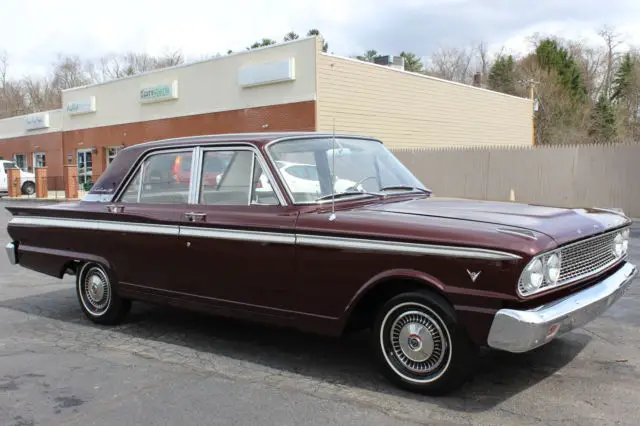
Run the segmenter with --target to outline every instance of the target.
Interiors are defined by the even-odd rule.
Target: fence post
[[[36,187],[36,198],[48,198],[48,192],[47,171],[47,167],[35,167]]]
[[[78,199],[78,184],[77,165],[65,165],[64,170],[65,198],[69,200],[74,199]]]
[[[21,183],[20,170],[16,168],[17,169],[7,169],[8,191],[8,197],[21,197]]]

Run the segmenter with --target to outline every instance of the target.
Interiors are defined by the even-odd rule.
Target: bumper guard
[[[5,248],[6,252],[7,255],[9,260],[12,265],[16,265],[18,263],[17,254],[16,252],[14,243],[8,243]]]

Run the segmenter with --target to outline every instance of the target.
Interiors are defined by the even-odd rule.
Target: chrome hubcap
[[[408,311],[399,316],[393,323],[390,329],[390,337],[393,351],[400,362],[411,371],[418,373],[427,373],[431,372],[440,366],[444,360],[447,347],[441,328],[431,316],[421,311]]]
[[[83,292],[90,309],[95,313],[100,313],[108,306],[110,299],[110,288],[108,278],[102,270],[98,268],[92,268],[86,275],[83,281]]]

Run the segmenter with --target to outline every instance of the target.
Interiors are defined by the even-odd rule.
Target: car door
[[[187,207],[191,190],[191,175],[184,173],[185,168],[184,164],[192,162],[194,148],[184,148],[158,151],[147,156],[140,165],[114,203],[108,207],[110,213],[107,217],[111,223],[107,225],[109,231],[101,241],[121,284],[139,290],[173,292],[180,291],[181,273],[176,267],[182,247],[179,241],[179,227]],[[182,173],[178,177],[175,172],[177,163],[182,163]],[[192,169],[187,165],[186,170]]]
[[[203,148],[199,155],[199,171],[196,180],[198,186],[196,200],[185,213],[180,231],[180,239],[186,251],[183,279],[185,291],[197,299],[204,300],[215,304],[260,310],[285,309],[293,305],[295,233],[296,210],[287,205],[258,151],[249,146],[234,147]]]

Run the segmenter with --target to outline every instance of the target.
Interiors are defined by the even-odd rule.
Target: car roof
[[[351,134],[335,134],[326,132],[306,131],[298,132],[294,131],[286,132],[265,132],[243,133],[212,134],[206,135],[171,138],[140,143],[123,148],[122,151],[127,151],[138,154],[145,151],[166,148],[171,148],[177,146],[189,147],[205,143],[209,144],[222,143],[246,143],[260,147],[276,140],[289,138],[304,137],[310,138],[315,137],[321,137],[323,138],[335,136],[337,138],[349,138],[372,139],[380,142],[378,138]]]

